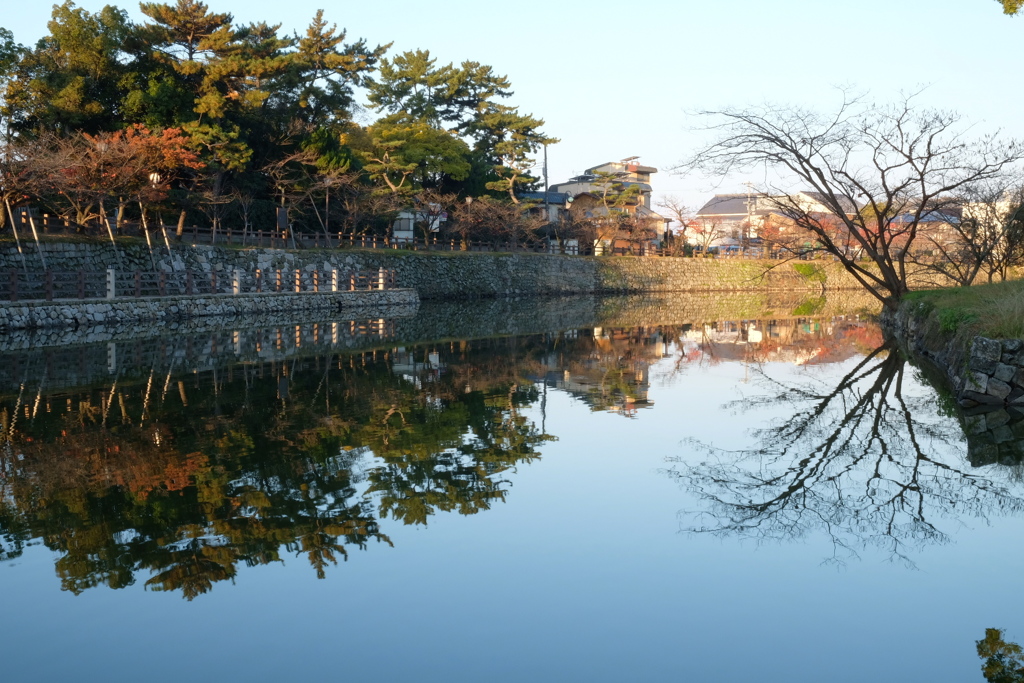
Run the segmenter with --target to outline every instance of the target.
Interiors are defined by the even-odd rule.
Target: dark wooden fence
[[[678,247],[653,246],[646,243],[603,245],[578,244],[574,241],[540,239],[531,241],[443,239],[439,238],[404,240],[374,235],[354,235],[322,232],[302,233],[262,230],[212,229],[207,227],[185,226],[181,235],[177,235],[177,225],[150,225],[148,239],[155,249],[171,244],[210,245],[297,249],[401,249],[419,251],[440,251],[549,253],[570,255],[597,256],[623,255],[680,257],[684,255]],[[106,230],[97,226],[82,226],[58,217],[45,214],[33,217],[39,238],[75,235],[107,240]],[[759,259],[794,258],[793,252],[759,247],[724,247],[712,249],[708,254],[692,254],[718,258]],[[123,222],[113,230],[119,236],[147,238],[146,231],[140,223]],[[23,214],[18,223],[19,234],[25,242],[32,239],[31,225]]]

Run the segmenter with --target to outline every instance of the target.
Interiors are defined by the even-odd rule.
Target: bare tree
[[[233,202],[241,215],[243,223],[243,244],[247,243],[252,224],[252,218],[258,197],[256,193],[250,188],[235,188],[232,193]]]
[[[984,520],[990,515],[1016,515],[1024,512],[1024,498],[998,479],[967,470],[956,448],[961,433],[956,422],[934,412],[933,398],[903,387],[910,367],[897,347],[886,344],[867,355],[834,384],[813,379],[800,383],[781,383],[760,372],[757,376],[767,389],[759,400],[748,397],[725,407],[740,410],[785,404],[791,409],[765,427],[752,432],[757,442],[749,449],[729,452],[698,441],[690,443],[709,457],[698,464],[682,464],[668,473],[697,495],[703,509],[693,511],[701,521],[690,531],[775,541],[799,539],[818,531],[829,537],[834,552],[830,560],[842,562],[844,554],[855,555],[859,549],[874,546],[888,553],[891,559],[914,565],[909,551],[930,543],[944,543],[949,539],[936,520],[970,516]],[[947,456],[939,446],[953,449]]]
[[[289,223],[294,212],[300,212],[306,200],[310,195],[316,161],[315,153],[310,150],[299,150],[267,164],[262,168],[262,172],[268,179],[274,188],[276,198],[283,209],[289,215]],[[293,241],[295,235],[291,234]]]
[[[968,262],[979,261],[978,270],[984,270],[990,283],[997,274],[1001,280],[1007,279],[1009,268],[1020,264],[1024,258],[1024,182],[1015,178],[1011,183],[988,183],[966,197],[962,219],[953,226],[962,242],[971,244],[970,254],[973,258]],[[975,237],[971,241],[965,237]]]
[[[698,217],[691,220],[689,227],[690,238],[693,242],[694,246],[699,248],[702,253],[707,254],[709,249],[718,241],[728,236],[730,231],[724,222],[717,218],[708,218]]]
[[[332,228],[332,217],[345,207],[344,196],[363,190],[358,185],[359,178],[357,174],[335,169],[321,170],[314,174],[309,192],[310,205],[325,236],[329,238]]]
[[[769,106],[701,112],[712,121],[708,127],[718,138],[679,167],[697,169],[723,176],[737,171],[761,168],[771,179],[763,190],[772,208],[812,236],[819,248],[836,257],[853,277],[885,305],[893,309],[908,290],[906,262],[925,215],[952,205],[967,188],[1001,177],[1024,157],[1024,148],[1016,141],[1002,141],[993,135],[970,140],[958,114],[932,110],[915,110],[912,95],[893,105],[876,105],[859,98],[845,99],[838,110],[828,115],[796,107]],[[814,193],[815,206],[806,201],[807,194],[792,194],[795,185]],[[854,253],[864,254],[866,261],[855,258]]]
[[[668,195],[657,205],[666,211],[671,219],[680,226],[676,229],[675,234],[669,233],[671,243],[675,244],[677,240],[680,245],[685,246],[688,242],[688,229],[693,222],[695,217],[694,211],[684,204],[681,199],[673,195]]]

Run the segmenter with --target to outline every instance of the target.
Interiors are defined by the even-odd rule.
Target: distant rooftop
[[[752,202],[749,211],[756,214],[764,214],[777,209],[770,200],[770,196],[763,193],[736,193],[732,194],[717,194],[697,211],[697,216],[720,215],[746,215],[748,211],[748,202]],[[825,197],[821,193],[802,191],[794,194],[793,196],[802,195],[823,204]],[[853,213],[858,209],[857,205],[846,198],[839,198],[846,212]]]
[[[565,204],[569,199],[569,193],[554,191],[548,191],[546,192],[526,192],[519,195],[524,200],[553,204]]]

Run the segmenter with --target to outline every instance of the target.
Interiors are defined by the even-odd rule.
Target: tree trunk
[[[119,268],[121,267],[121,262],[113,230],[112,230],[108,216],[106,214],[104,203],[100,199],[99,206],[102,220],[105,225],[113,247],[115,258]]]

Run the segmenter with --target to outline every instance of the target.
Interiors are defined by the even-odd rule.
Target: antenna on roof
[[[623,163],[635,160],[641,158],[638,156],[630,156],[632,157],[625,158],[621,160]]]

